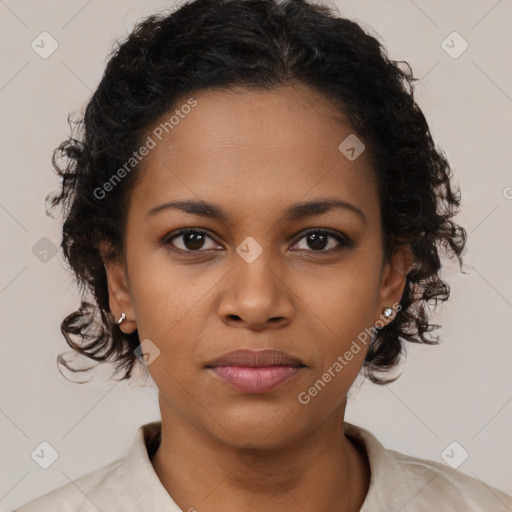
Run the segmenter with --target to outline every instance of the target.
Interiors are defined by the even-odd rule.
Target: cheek
[[[307,323],[311,338],[315,340],[319,364],[312,375],[311,384],[321,379],[329,390],[323,393],[338,395],[347,391],[362,367],[371,339],[375,309],[378,297],[378,282],[379,274],[372,259],[361,256],[336,268],[332,268],[327,278],[316,276],[317,280],[301,279],[303,286],[299,292],[304,299],[305,306],[303,314],[309,317]]]
[[[336,335],[339,340],[345,340],[357,335],[360,330],[370,325],[373,319],[378,292],[379,278],[379,269],[374,266],[372,261],[362,255],[355,255],[345,259],[342,264],[308,273],[306,272],[298,274],[297,280],[293,289],[302,299],[313,317],[317,317],[322,328],[330,338]]]
[[[308,413],[315,417],[321,417],[328,414],[340,404],[360,372],[362,367],[371,341],[372,331],[372,313],[367,303],[355,300],[349,295],[340,297],[338,290],[337,300],[328,300],[321,311],[322,322],[313,322],[317,325],[312,329],[311,336],[315,340],[316,364],[311,370],[308,379],[304,381],[295,398],[301,404],[314,410]]]
[[[199,276],[199,266],[189,266],[173,264],[159,255],[159,257],[133,258],[130,282],[132,287],[134,309],[137,320],[138,333],[141,340],[149,339],[159,350],[159,356],[147,369],[159,387],[170,397],[176,395],[177,400],[182,391],[179,382],[192,382],[197,375],[198,366],[204,359],[199,352],[201,348],[199,344],[210,328],[208,323],[211,316],[211,306],[208,302],[221,276],[214,272],[205,269]],[[186,394],[182,399],[187,400]]]
[[[143,336],[162,340],[173,339],[173,332],[180,332],[182,325],[193,312],[195,307],[204,299],[205,292],[214,282],[213,278],[206,273],[201,277],[189,267],[172,263],[163,250],[158,250],[152,255],[133,257],[131,262],[130,281],[132,289],[132,299],[135,311],[140,337],[142,329]]]

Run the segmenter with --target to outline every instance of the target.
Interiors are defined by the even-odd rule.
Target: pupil
[[[200,233],[190,233],[184,237],[186,247],[191,250],[200,249],[204,241],[203,239],[204,235]],[[198,238],[195,240],[193,239]]]
[[[322,249],[326,247],[327,243],[327,238],[325,235],[313,233],[309,235],[309,241],[312,241],[313,245],[313,248],[310,243],[310,248],[317,249]],[[320,244],[320,246],[314,246],[315,243]]]

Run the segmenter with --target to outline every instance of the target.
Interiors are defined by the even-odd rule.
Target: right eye
[[[215,246],[201,250],[205,243],[206,239],[210,239],[214,243],[217,248],[218,246],[208,234],[208,230],[194,228],[194,229],[187,228],[189,229],[183,229],[171,234],[166,235],[162,240],[162,244],[165,246],[172,246],[172,250],[176,250],[186,252],[204,252],[212,250],[215,250]],[[178,240],[178,245],[174,242]]]

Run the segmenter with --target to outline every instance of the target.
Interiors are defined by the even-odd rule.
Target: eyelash
[[[315,228],[304,231],[294,244],[296,244],[309,235],[314,234],[326,234],[335,239],[340,245],[339,247],[327,250],[309,250],[308,252],[319,254],[331,254],[339,251],[345,248],[353,248],[354,246],[352,241],[347,237],[336,231],[324,228]],[[205,253],[212,251],[199,249],[197,250],[187,250],[176,248],[172,243],[172,241],[181,236],[191,233],[204,235],[213,240],[208,231],[201,228],[186,228],[173,233],[172,236],[167,235],[161,240],[161,244],[166,247],[173,246],[172,250],[177,252],[188,253],[193,255],[204,252]]]

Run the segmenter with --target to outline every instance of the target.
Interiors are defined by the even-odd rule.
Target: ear
[[[414,258],[409,244],[405,244],[397,247],[393,253],[389,261],[384,264],[381,278],[378,307],[375,316],[374,324],[378,320],[385,325],[391,322],[396,315],[398,306],[402,296],[406,283],[406,276],[414,264]],[[389,318],[383,317],[383,311],[387,306],[394,310],[393,315]]]
[[[125,263],[123,258],[115,258],[107,257],[112,253],[109,244],[103,240],[100,244],[100,253],[105,267],[107,278],[110,309],[116,322],[124,311],[126,317],[118,327],[126,334],[131,334],[137,329],[133,306],[126,275]]]

